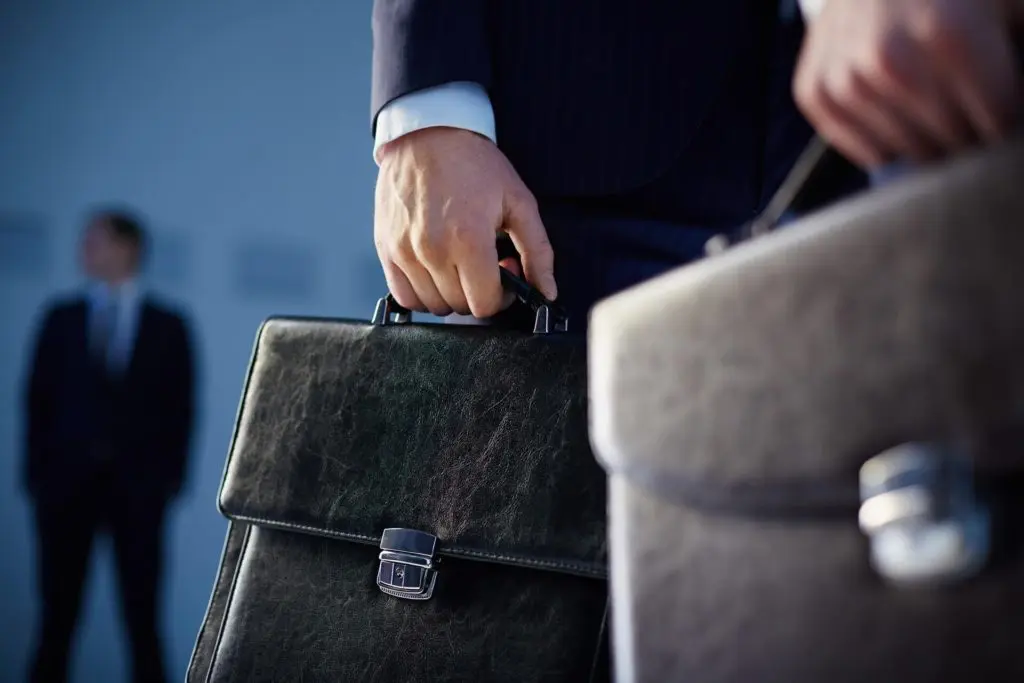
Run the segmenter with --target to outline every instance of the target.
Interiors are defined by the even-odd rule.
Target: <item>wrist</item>
[[[382,147],[417,131],[435,128],[458,128],[480,134],[492,140],[496,140],[494,114],[486,91],[480,84],[469,82],[451,82],[402,96],[385,106],[377,117],[373,158],[380,163]]]
[[[423,128],[412,131],[381,145],[378,149],[376,154],[378,163],[384,161],[387,156],[395,153],[405,146],[436,141],[437,140],[470,139],[485,140],[493,144],[493,140],[487,136],[476,131],[452,126],[437,125]]]

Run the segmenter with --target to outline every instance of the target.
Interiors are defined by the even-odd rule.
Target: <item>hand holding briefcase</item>
[[[280,318],[267,321],[259,331],[219,497],[220,508],[231,522],[221,567],[189,671],[189,682],[332,681],[606,681],[605,477],[590,452],[586,429],[585,357],[582,339],[567,335],[558,308],[504,273],[504,279],[536,313],[535,332],[416,323],[388,297],[380,302],[374,322]]]
[[[844,202],[790,226],[622,293],[597,305],[590,323],[590,384],[594,446],[609,474],[610,535],[616,667],[619,681],[698,681],[702,683],[1015,682],[1024,678],[1024,360],[1024,138]]]

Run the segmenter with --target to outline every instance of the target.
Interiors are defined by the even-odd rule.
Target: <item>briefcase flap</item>
[[[414,529],[438,537],[438,553],[596,577],[605,577],[604,473],[591,455],[586,432],[586,367],[583,345],[561,335],[532,335],[473,326],[413,324],[379,326],[346,320],[272,319],[263,324],[257,340],[219,498],[222,513],[234,520],[377,546],[386,528]]]
[[[856,501],[857,471],[867,458],[900,443],[939,439],[975,447],[978,468],[994,471],[1015,469],[1024,463],[1020,439],[1009,449],[1006,434],[1024,435],[1019,429],[1024,408],[1024,142],[1017,140],[1003,148],[980,153],[844,202],[773,234],[673,272],[598,304],[589,327],[592,437],[596,453],[608,470],[691,502],[713,506],[827,505],[839,499]]]

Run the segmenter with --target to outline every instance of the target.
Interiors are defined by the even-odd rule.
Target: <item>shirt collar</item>
[[[116,296],[119,304],[123,306],[134,302],[140,297],[140,288],[136,279],[132,278],[124,282],[116,288],[111,288],[107,283],[101,282],[93,282],[89,288],[89,296],[91,301],[96,304],[102,304],[110,301],[111,297]]]

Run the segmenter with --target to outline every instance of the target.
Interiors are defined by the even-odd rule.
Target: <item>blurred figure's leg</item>
[[[158,630],[158,609],[162,573],[164,534],[164,503],[151,501],[138,504],[118,506],[110,521],[122,602],[122,609],[131,649],[132,665],[132,679],[134,683],[162,683],[166,682],[162,646]]]
[[[41,623],[30,676],[31,683],[62,683],[68,676],[69,656],[74,630],[78,620],[92,543],[97,528],[98,514],[92,501],[71,500],[57,504],[39,503],[36,510],[39,588],[42,602]]]

